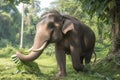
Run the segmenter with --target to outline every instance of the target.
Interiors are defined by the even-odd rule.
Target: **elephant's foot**
[[[73,67],[77,72],[82,71],[83,72],[87,72],[87,69],[84,67],[85,66],[81,64],[80,66],[73,66]]]
[[[79,71],[84,72],[88,72],[88,69],[84,67],[80,68],[74,68],[77,72],[81,72]]]
[[[62,77],[64,77],[68,75],[64,72],[64,73],[59,71],[56,75],[57,78]]]

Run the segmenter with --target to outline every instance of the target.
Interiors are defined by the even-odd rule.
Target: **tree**
[[[25,21],[24,26],[25,24],[24,29],[24,41],[23,42],[25,46],[23,47],[31,47],[32,46],[35,34],[35,26],[39,20],[39,19],[38,15],[41,10],[40,5],[40,1],[36,0],[31,0],[33,1],[29,4],[25,4],[24,10],[25,8],[24,15],[24,23]]]
[[[20,48],[24,47],[23,46],[23,44],[28,45],[29,46],[32,41],[34,37],[35,32],[35,28],[34,27],[36,26],[33,26],[37,23],[38,19],[38,16],[37,15],[40,10],[40,4],[39,6],[40,2],[39,0],[2,0],[4,1],[0,1],[0,3],[9,3],[14,6],[20,4],[22,2],[24,5],[25,3],[25,6],[23,10],[24,10],[24,16],[22,16],[22,19],[20,18],[21,21],[18,22],[21,22],[21,33],[20,31],[16,31],[20,33],[20,34],[16,36],[18,37],[19,35],[19,40],[17,41],[20,41]],[[23,25],[25,25],[25,26],[23,29]],[[21,36],[21,40],[20,38]],[[24,28],[24,31],[23,30]],[[24,36],[23,34],[24,33]]]
[[[24,29],[23,31],[24,27],[24,4],[23,2],[22,9],[22,13],[21,26],[21,30],[20,34],[21,32],[20,43],[20,48],[24,47],[23,46],[23,33]]]
[[[95,15],[101,20],[105,23],[109,24],[113,27],[111,27],[112,39],[112,47],[110,53],[115,54],[113,55],[118,55],[115,57],[120,57],[120,0],[80,0],[78,1],[82,2],[82,6],[85,13],[86,11],[90,16],[91,14],[91,18],[94,14]]]
[[[14,47],[18,42],[18,36],[16,35],[19,35],[19,29],[21,28],[19,28],[21,20],[20,18],[21,16],[15,5],[13,5],[10,3],[4,3],[0,5],[0,23],[1,21],[0,28],[0,43],[1,41],[0,45],[1,47],[5,47],[6,45],[10,43],[10,44],[13,43]]]

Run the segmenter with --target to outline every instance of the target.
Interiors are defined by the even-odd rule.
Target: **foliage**
[[[24,41],[23,41],[25,49],[26,48],[30,48],[32,45],[34,41],[34,38],[36,30],[35,28],[37,27],[31,25],[30,26],[26,26],[24,29]]]
[[[37,0],[36,1],[31,4],[33,5],[26,5],[25,10],[24,23],[25,21],[24,34],[24,41],[23,39],[24,43],[23,41],[25,47],[29,47],[32,46],[35,34],[36,30],[36,24],[37,24],[39,20],[39,16],[38,18],[37,13],[39,13],[40,9],[40,5],[39,7],[38,4],[41,3]]]
[[[52,53],[55,53],[55,49],[54,44],[52,44],[48,45],[48,47],[44,50],[43,54],[44,52],[45,54],[50,56],[54,54]]]
[[[64,14],[68,14],[73,16],[80,20],[85,21],[87,21],[85,20],[89,18],[87,14],[85,12],[84,14],[81,8],[81,2],[80,2],[73,0],[67,0],[69,1],[62,0],[58,0],[56,3],[57,7],[60,12]]]
[[[17,4],[16,5],[20,4],[20,2],[28,4],[33,0],[6,0],[3,2],[9,2],[13,4]]]
[[[119,24],[120,20],[120,7],[119,9],[120,1],[118,0],[80,0],[78,1],[82,2],[82,8],[84,12],[87,12],[92,18],[95,14],[102,22],[103,23],[109,24],[112,26],[107,28],[109,28],[110,29],[111,27],[112,41],[113,39],[111,51],[114,53],[114,52],[119,51],[120,47],[119,42],[115,42],[119,40],[118,38],[120,37],[119,34],[120,36],[120,28]]]
[[[19,74],[17,73],[25,74],[23,73],[30,74],[35,74],[37,76],[41,75],[41,72],[37,63],[35,62],[20,62],[16,64],[17,71],[14,73],[17,74],[15,73]]]
[[[11,45],[11,42],[8,41],[8,39],[2,39],[0,40],[1,44],[0,42],[0,47],[6,47],[7,45]]]
[[[3,57],[7,57],[5,58],[9,57],[15,53],[16,49],[17,48],[12,47],[12,46],[7,44],[5,47],[0,50],[0,58]]]
[[[2,42],[0,47],[6,47],[3,45],[7,45],[2,41],[4,40],[8,41],[8,42],[13,44],[14,46],[17,42],[18,43],[19,40],[18,39],[16,36],[16,34],[19,34],[20,24],[21,20],[20,22],[21,18],[20,20],[21,15],[20,14],[15,6],[9,3],[4,4],[6,3],[2,4],[0,7],[1,10],[0,13],[0,23],[1,21],[0,28],[0,39],[3,43]]]
[[[1,44],[0,42],[0,47],[4,47],[7,45],[5,44],[10,44],[14,46],[18,46],[18,45],[20,41],[20,33],[21,19],[21,15],[15,5],[12,4],[8,2],[4,2],[6,3],[0,5],[0,23],[1,21],[0,28],[0,38]],[[28,47],[27,48],[31,46],[33,42],[35,33],[35,26],[37,23],[39,18],[38,17],[36,14],[40,11],[40,6],[37,5],[41,3],[37,0],[33,0],[35,1],[31,1],[32,6],[31,4],[30,6],[30,4],[26,6],[25,12],[25,16],[24,21],[25,21],[24,36],[24,40],[23,40],[25,45],[29,45],[27,46],[24,47]]]
[[[25,14],[24,18],[25,24],[26,26],[33,25],[37,24],[38,18],[38,16],[37,16],[41,10],[39,3],[40,5],[40,1],[38,0],[34,0],[30,3],[32,4],[26,4],[24,10],[25,8],[24,14]]]
[[[120,74],[119,76],[120,71],[119,73],[119,68],[118,68],[120,65],[119,63],[119,65],[115,63],[119,62],[115,60],[115,56],[112,61],[107,60],[106,58],[98,61],[94,66],[96,68],[92,69],[95,71],[95,76],[98,76],[106,80],[119,80],[120,78]]]
[[[112,16],[111,15],[113,14],[110,14],[110,9],[111,11],[114,7],[115,5],[115,1],[114,3],[115,0],[101,0],[103,1],[97,0],[89,0],[91,1],[87,0],[78,0],[82,2],[82,7],[85,13],[86,11],[92,18],[94,15],[94,14],[100,19],[105,22],[108,23],[108,21],[111,21]]]
[[[16,64],[17,72],[15,73],[29,73],[34,74],[38,76],[41,74],[40,70],[37,63],[32,61],[33,62],[24,62],[18,59],[16,55],[12,55],[12,59],[15,63]],[[24,54],[28,54],[28,52],[26,50],[22,49],[19,50],[19,51]]]
[[[119,54],[120,46],[119,42],[120,32],[120,1],[118,0],[78,0],[81,1],[83,3],[82,7],[84,11],[88,13],[89,15],[93,16],[95,14],[98,18],[104,22],[104,23],[109,24],[113,27],[111,29],[112,39],[112,44],[111,53],[116,53],[116,51],[119,56],[120,52]]]

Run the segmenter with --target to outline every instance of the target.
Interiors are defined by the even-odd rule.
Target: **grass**
[[[50,56],[48,56],[45,54],[43,54],[40,58],[35,61],[36,62],[37,62],[42,73],[42,74],[38,76],[34,74],[28,74],[24,73],[20,74],[19,72],[19,74],[15,74],[17,70],[16,71],[16,66],[11,60],[11,58],[5,58],[7,59],[3,58],[0,58],[0,61],[2,61],[2,63],[0,63],[0,80],[53,80],[57,79],[55,77],[55,73],[57,73],[57,66],[56,61],[54,55]],[[72,67],[72,65],[70,61],[69,57],[67,57],[67,70],[68,76],[64,78],[59,79],[62,80],[91,80],[89,79],[94,80],[96,80],[96,77],[94,77],[90,74],[81,72],[77,73],[76,73]],[[102,79],[97,79],[100,80]]]
[[[49,47],[45,50],[43,54],[36,60],[35,61],[39,66],[41,73],[40,75],[36,75],[31,73],[32,74],[28,73],[17,73],[17,70],[16,65],[12,60],[10,56],[12,55],[14,51],[12,53],[11,47],[9,46],[4,49],[1,49],[0,52],[0,80],[120,80],[120,72],[114,68],[118,66],[114,66],[114,62],[108,63],[110,62],[105,61],[104,59],[107,54],[109,50],[109,48],[105,46],[107,45],[102,45],[98,43],[97,45],[96,43],[96,47],[95,49],[97,56],[97,60],[96,64],[91,64],[91,67],[89,67],[90,72],[80,72],[78,73],[73,69],[70,56],[67,55],[67,65],[66,63],[67,71],[67,77],[61,78],[56,78],[55,75],[57,72],[57,66],[56,62],[55,55],[51,53],[54,53],[54,50],[50,50],[52,49]],[[92,61],[94,60],[93,58]]]

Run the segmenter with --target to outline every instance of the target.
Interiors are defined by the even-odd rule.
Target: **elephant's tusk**
[[[33,48],[32,46],[29,50],[28,48],[28,52],[31,52]]]
[[[46,46],[47,42],[47,40],[40,48],[36,49],[32,49],[33,47],[29,50],[32,51],[37,52],[42,50],[44,50],[42,49]]]

